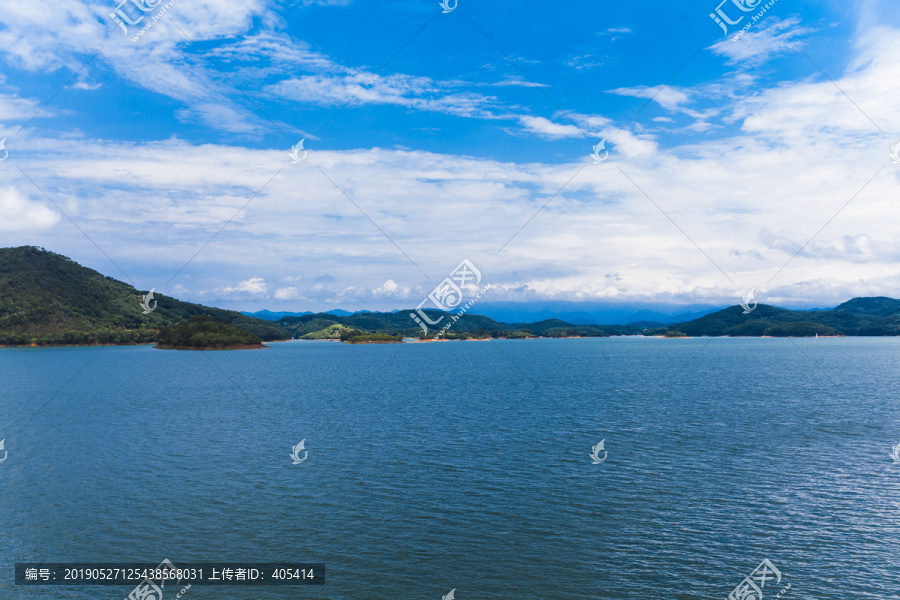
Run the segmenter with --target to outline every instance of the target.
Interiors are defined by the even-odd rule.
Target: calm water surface
[[[781,586],[765,588],[767,600],[790,582],[785,599],[879,599],[900,597],[900,464],[893,468],[889,450],[900,441],[900,340],[887,338],[813,339],[666,339],[614,338],[351,346],[325,342],[290,342],[255,351],[180,352],[141,347],[0,349],[0,439],[5,437],[8,459],[0,465],[0,598],[122,600],[132,587],[18,588],[12,584],[14,562],[210,562],[214,561],[325,562],[328,583],[317,587],[192,587],[183,599],[439,599],[454,587],[457,599],[722,599],[766,557],[782,572]],[[290,448],[305,438],[309,459],[292,466]],[[591,465],[590,448],[605,438],[606,462]]]

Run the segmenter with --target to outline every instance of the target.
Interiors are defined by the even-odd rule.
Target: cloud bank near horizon
[[[0,83],[0,131],[11,157],[0,166],[0,239],[3,245],[40,244],[109,275],[185,299],[247,310],[399,309],[415,306],[466,257],[492,285],[489,302],[576,302],[733,304],[752,287],[762,302],[790,306],[835,304],[858,295],[900,296],[896,194],[900,168],[888,155],[900,140],[896,84],[900,79],[900,28],[882,22],[857,31],[841,71],[824,76],[805,54],[820,29],[797,16],[769,17],[740,40],[711,43],[702,56],[720,65],[692,81],[666,82],[647,72],[644,83],[607,86],[604,97],[649,105],[629,123],[608,111],[564,110],[544,102],[542,112],[485,89],[564,98],[565,87],[551,79],[530,80],[489,70],[454,78],[352,65],[290,35],[270,2],[206,2],[177,5],[179,23],[213,46],[200,55],[174,24],[159,22],[138,45],[121,39],[89,4],[74,2],[55,12],[17,6],[0,17],[7,69]],[[426,128],[397,129],[393,145],[366,145],[347,132],[340,148],[279,119],[263,126],[283,128],[293,139],[282,148],[251,138],[267,115],[287,101],[304,110],[339,109],[351,96],[351,111],[402,110],[410,120],[431,115],[494,132],[492,140],[473,146],[463,134],[444,150],[428,147]],[[210,140],[194,131],[161,139],[104,136],[98,121],[78,117],[113,88],[126,85],[152,95],[174,128],[191,121],[231,133],[229,138]],[[42,105],[36,72],[50,69],[87,103],[52,103],[22,130],[17,128]],[[628,36],[596,35],[603,48],[641,36],[641,26],[614,28]],[[293,165],[287,150],[306,134],[308,158]],[[79,70],[79,60],[100,39],[106,43],[88,68]],[[587,155],[602,138],[610,155],[598,165]],[[252,103],[234,87],[256,80]],[[859,23],[868,22],[872,2],[857,5]],[[352,5],[328,3],[307,10],[354,10]],[[584,61],[570,76],[584,77]]]

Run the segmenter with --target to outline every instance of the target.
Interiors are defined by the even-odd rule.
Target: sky
[[[752,289],[758,302],[790,307],[832,306],[855,296],[900,296],[900,145],[900,60],[900,7],[886,0],[831,1],[769,0],[514,3],[423,0],[135,0],[100,2],[37,0],[6,5],[0,17],[0,246],[37,245],[115,278],[185,300],[239,310],[388,310],[416,307],[466,259],[491,287],[479,302],[546,306],[613,303],[683,306],[736,304]]]

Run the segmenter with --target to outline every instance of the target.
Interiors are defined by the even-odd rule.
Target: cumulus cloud
[[[265,295],[267,292],[267,285],[264,279],[259,277],[249,279],[239,282],[236,287],[227,287],[222,290],[224,294],[243,293],[258,295]]]
[[[401,286],[394,281],[389,279],[381,286],[372,291],[373,295],[378,296],[382,296],[386,298],[401,299],[409,298],[410,288]]]
[[[885,295],[900,295],[900,271],[895,255],[896,189],[900,176],[886,157],[892,143],[879,129],[900,121],[894,90],[900,78],[900,34],[884,26],[860,36],[848,68],[832,82],[818,76],[755,89],[746,96],[730,94],[746,74],[695,86],[642,85],[613,90],[621,95],[654,100],[664,109],[695,117],[694,130],[706,129],[717,114],[734,126],[717,138],[666,140],[634,123],[626,127],[598,114],[504,115],[525,131],[572,149],[570,159],[538,152],[529,160],[506,160],[420,150],[369,147],[311,151],[305,164],[287,166],[284,148],[250,149],[235,143],[202,144],[173,139],[140,143],[80,138],[75,153],[56,136],[36,133],[21,138],[21,164],[101,247],[121,264],[152,260],[169,275],[202,250],[174,283],[188,300],[207,291],[204,299],[284,303],[285,308],[398,308],[418,302],[465,257],[479,266],[494,300],[594,300],[729,301],[755,286],[767,299],[816,297],[823,302],[871,289]],[[180,55],[164,26],[158,28],[161,46],[145,45],[167,65],[139,72],[155,87],[185,99],[184,118],[222,119],[235,131],[247,125],[246,113],[229,103],[208,102],[207,71],[172,68]],[[324,76],[330,60],[302,45],[280,48],[276,64],[300,64],[313,73],[306,80],[293,74],[270,89],[328,103],[344,99],[370,71],[347,69]],[[59,216],[35,200],[0,193],[0,223],[25,223],[34,243],[54,248],[65,231],[68,254],[77,257],[94,251],[77,230],[59,221]],[[452,82],[395,73],[363,85],[363,102],[427,109],[459,91]],[[274,42],[269,36],[223,45],[220,60],[248,60]],[[242,19],[256,14],[253,2],[237,2],[229,27],[217,19],[200,28],[208,35],[240,29]],[[489,97],[458,95],[459,114],[485,114],[492,110]],[[596,166],[587,157],[591,143],[606,138],[610,159]],[[56,64],[34,45],[29,55],[20,49],[22,64]],[[807,247],[771,283],[767,283],[805,243]],[[193,7],[180,18],[197,19]]]
[[[277,300],[291,300],[296,299],[300,297],[297,287],[289,286],[291,287],[280,288],[276,289],[273,296]]]
[[[50,228],[57,224],[61,218],[59,213],[38,202],[34,201],[17,189],[9,187],[0,189],[0,231],[13,232],[42,231]]]

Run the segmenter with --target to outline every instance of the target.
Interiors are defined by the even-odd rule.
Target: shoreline
[[[185,346],[153,345],[154,349],[171,350],[203,351],[236,350],[261,349],[268,347],[263,343],[258,344],[238,344],[214,347]]]
[[[770,339],[807,338],[811,339],[826,338],[850,338],[854,337],[863,338],[867,337],[878,338],[896,338],[900,336],[858,336],[836,335],[802,336],[689,336],[669,337],[662,335],[612,335],[610,336],[575,336],[545,337],[539,336],[524,338],[500,338],[438,339],[426,339],[410,338],[401,342],[388,341],[368,342],[342,342],[336,339],[306,340],[297,338],[263,341],[260,346],[252,345],[241,345],[222,348],[204,347],[191,347],[187,348],[166,346],[162,347],[155,342],[97,343],[86,343],[76,344],[54,343],[40,344],[36,343],[22,344],[0,344],[0,348],[50,348],[73,347],[109,347],[150,346],[161,349],[208,350],[231,349],[253,349],[266,348],[267,344],[291,342],[328,342],[345,343],[353,345],[374,344],[389,344],[402,343],[407,344],[445,342],[482,342],[496,340],[512,340],[516,341],[529,340],[587,339],[632,338],[655,339],[701,339],[705,338],[738,339]]]

